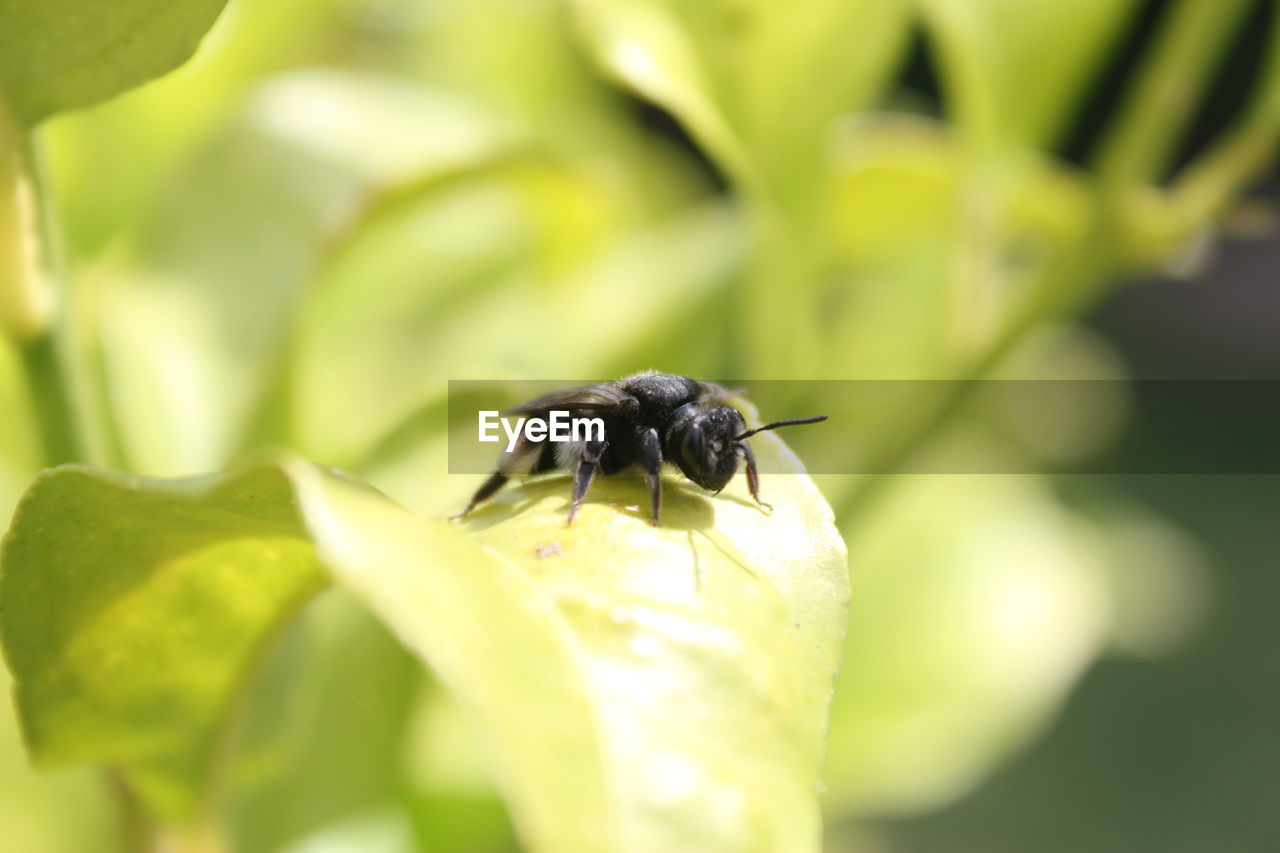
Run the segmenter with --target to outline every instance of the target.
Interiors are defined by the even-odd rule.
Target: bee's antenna
[[[774,422],[755,429],[749,430],[735,437],[733,441],[739,441],[760,432],[771,430],[785,426],[810,424],[820,422],[826,420],[829,416],[823,415],[808,418],[784,420]]]

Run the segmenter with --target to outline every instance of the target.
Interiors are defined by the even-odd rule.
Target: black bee
[[[535,441],[521,433],[513,448],[500,455],[496,471],[481,485],[459,518],[496,493],[509,479],[558,467],[573,473],[572,503],[567,520],[571,523],[597,473],[611,474],[638,465],[645,471],[652,502],[652,524],[659,525],[661,502],[660,470],[664,462],[675,464],[689,480],[716,494],[725,487],[736,473],[740,459],[745,459],[750,496],[761,506],[772,509],[760,499],[757,466],[747,438],[756,433],[780,427],[821,422],[826,416],[779,421],[749,430],[741,413],[728,404],[733,395],[720,386],[678,375],[646,371],[616,381],[552,392],[508,410],[507,414],[546,419],[551,411],[569,411],[571,416],[600,418],[604,423],[604,437],[568,442]]]

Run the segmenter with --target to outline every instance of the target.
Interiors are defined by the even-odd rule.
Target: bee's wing
[[[617,408],[635,399],[612,383],[600,383],[592,385],[554,391],[506,410],[504,414],[517,415],[531,415],[544,413],[553,410],[601,410]]]
[[[698,383],[703,399],[716,404],[728,404],[732,401],[745,395],[742,388],[727,389],[715,383],[699,380]]]

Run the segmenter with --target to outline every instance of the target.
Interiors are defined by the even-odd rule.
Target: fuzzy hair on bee
[[[512,447],[499,456],[496,469],[482,484],[458,519],[495,494],[511,479],[553,469],[564,469],[572,475],[572,502],[566,523],[571,523],[596,476],[639,468],[645,475],[651,499],[652,524],[659,525],[661,510],[661,470],[665,464],[678,468],[687,479],[715,494],[724,488],[744,462],[750,495],[761,507],[772,509],[760,499],[758,469],[747,439],[760,431],[827,420],[824,416],[778,421],[750,430],[743,415],[729,403],[734,395],[716,384],[674,374],[646,371],[616,381],[554,391],[512,408],[506,414],[546,419],[552,411],[568,411],[573,417],[598,418],[604,423],[604,435],[567,441],[530,438],[527,432],[519,436]]]

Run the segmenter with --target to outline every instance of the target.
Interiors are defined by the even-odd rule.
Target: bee
[[[572,501],[567,520],[571,524],[597,473],[607,475],[639,467],[645,474],[651,501],[652,525],[659,526],[662,499],[660,472],[664,464],[674,464],[688,480],[715,494],[730,482],[744,459],[750,496],[763,508],[773,509],[760,499],[757,465],[747,439],[757,433],[785,426],[818,423],[827,416],[778,421],[749,430],[742,414],[728,403],[736,395],[715,384],[673,374],[646,371],[612,382],[554,391],[510,409],[507,413],[546,419],[551,411],[567,411],[576,417],[596,417],[604,422],[604,435],[566,442],[537,441],[522,434],[511,448],[499,456],[497,468],[477,490],[466,508],[454,518],[461,518],[499,491],[511,478],[559,468],[572,473]]]

